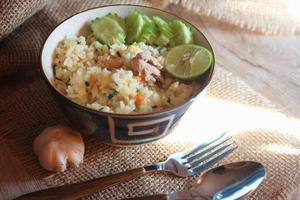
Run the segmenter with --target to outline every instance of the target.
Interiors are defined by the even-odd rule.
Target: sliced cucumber
[[[193,33],[191,29],[181,21],[179,20],[174,20],[170,25],[172,30],[173,30],[174,35],[172,39],[171,40],[171,46],[173,46],[185,44],[192,44],[193,42]]]
[[[155,44],[159,46],[163,46],[167,45],[170,41],[170,40],[173,36],[173,33],[171,28],[168,23],[161,18],[157,16],[153,16],[153,20],[157,27],[159,32],[157,40],[156,39]]]
[[[126,36],[125,31],[116,20],[112,19],[111,17],[105,16],[104,17],[98,18],[97,18],[91,22],[91,29],[96,38],[102,43],[109,45],[111,45],[117,43],[125,43],[125,38]]]
[[[109,45],[116,43],[125,43],[125,39],[128,44],[136,42],[144,42],[151,45],[164,46],[175,46],[185,44],[193,44],[193,33],[190,27],[186,25],[186,24],[179,20],[174,20],[169,23],[157,16],[150,17],[141,13],[137,10],[133,10],[128,13],[127,19],[125,19],[113,13],[110,13],[103,17],[92,20],[90,27],[93,33],[97,39],[102,43]]]
[[[160,31],[160,33],[166,36],[167,37],[171,38],[173,37],[173,33],[171,28],[169,24],[164,20],[161,18],[157,16],[153,16],[153,19],[155,23],[158,27]]]
[[[125,30],[126,29],[125,25],[125,21],[124,18],[123,18],[119,16],[115,13],[116,14],[110,13],[106,15],[108,17],[117,21],[121,27]]]
[[[157,38],[156,39],[154,43],[155,45],[160,46],[167,46],[165,45],[169,44],[170,40],[170,38],[169,38],[164,35],[161,35]]]
[[[142,30],[142,31],[138,39],[138,42],[143,42],[151,45],[151,44],[155,43],[154,42],[157,38],[157,28],[153,20],[149,17],[145,15],[143,15],[144,24]]]
[[[140,35],[142,31],[144,23],[143,16],[141,13],[135,10],[129,12],[126,21],[126,34],[127,32],[126,42],[130,44],[136,41]]]

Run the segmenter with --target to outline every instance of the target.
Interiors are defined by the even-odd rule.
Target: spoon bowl
[[[242,162],[237,162],[224,165],[214,168],[208,171],[200,177],[195,185],[189,190],[182,191],[168,194],[169,199],[198,199],[227,200],[231,200],[238,199],[247,195],[254,191],[262,182],[266,177],[266,171],[263,165],[257,162],[249,161],[244,161]]]

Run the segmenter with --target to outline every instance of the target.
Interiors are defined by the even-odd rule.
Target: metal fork
[[[166,171],[174,175],[181,177],[187,177],[202,172],[210,166],[232,153],[237,147],[231,139],[231,136],[224,132],[221,136],[209,142],[200,144],[199,146],[185,152],[172,154],[166,161],[134,169],[116,174],[103,177],[85,182],[72,184],[54,188],[47,189],[27,194],[16,199],[77,199],[85,196],[97,191],[99,191],[120,183],[128,181],[141,176],[148,172],[161,171]]]
[[[177,176],[181,177],[185,177],[193,175],[202,172],[210,166],[224,158],[234,151],[237,147],[231,139],[231,136],[226,133],[224,133],[217,138],[212,141],[205,143],[199,145],[190,150],[184,152],[178,153],[173,154],[168,157],[166,161],[150,165],[144,167],[147,172],[154,171],[167,171]]]

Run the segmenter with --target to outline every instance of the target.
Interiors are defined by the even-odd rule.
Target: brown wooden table
[[[284,109],[287,115],[290,115],[296,118],[300,118],[300,36],[267,36],[260,33],[252,32],[236,27],[228,25],[206,17],[202,17],[184,10],[178,6],[170,5],[167,10],[183,17],[201,29],[211,43],[216,55],[217,66],[225,68],[233,73],[238,75],[256,90],[268,98],[275,104]],[[21,163],[14,157],[9,148],[0,139],[0,199],[10,199],[27,192],[35,190],[42,189],[42,185],[25,171]],[[13,80],[7,79],[6,84],[13,84]]]

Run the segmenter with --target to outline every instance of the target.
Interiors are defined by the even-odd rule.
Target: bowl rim
[[[114,4],[112,5],[107,5],[90,8],[76,13],[65,19],[55,26],[44,40],[39,55],[39,64],[40,72],[43,78],[47,84],[54,92],[56,94],[63,98],[67,102],[78,108],[97,115],[108,116],[118,117],[123,118],[137,118],[150,117],[154,116],[167,114],[184,107],[191,102],[194,101],[199,94],[208,87],[212,79],[213,75],[215,71],[215,55],[212,47],[210,43],[203,33],[194,25],[189,22],[183,18],[177,15],[161,9],[153,7],[141,5],[129,4]],[[114,7],[116,6],[125,6],[138,7],[150,9],[165,13],[174,16],[183,21],[200,33],[212,51],[213,61],[210,72],[209,72],[208,76],[203,83],[196,93],[185,102],[177,106],[166,109],[165,110],[146,113],[122,114],[118,113],[114,113],[99,111],[95,110],[79,104],[73,101],[62,94],[56,89],[54,85],[51,84],[46,75],[43,69],[42,58],[44,48],[47,41],[51,34],[63,23],[77,15],[91,10],[108,7]]]

